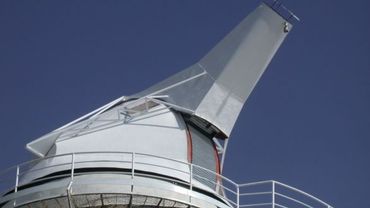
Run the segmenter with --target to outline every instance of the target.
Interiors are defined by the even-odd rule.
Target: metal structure
[[[169,203],[169,207],[188,207],[188,204],[197,202],[198,198],[190,193],[195,192],[213,193],[213,196],[205,200],[209,203],[215,203],[220,207],[323,207],[330,208],[331,206],[317,198],[295,188],[276,181],[263,181],[251,183],[238,184],[222,175],[193,164],[168,158],[164,158],[153,155],[143,154],[131,152],[86,152],[84,153],[74,153],[48,157],[27,162],[11,168],[2,172],[2,176],[9,176],[10,180],[6,181],[13,185],[4,198],[10,196],[13,191],[17,192],[25,189],[32,184],[42,184],[57,179],[62,180],[65,185],[66,191],[64,195],[52,197],[48,199],[48,203],[64,205],[63,207],[68,207],[71,202],[71,207],[75,207],[98,206],[111,205],[119,202],[123,205],[131,200],[134,206],[146,205],[155,207],[161,204]],[[104,187],[107,182],[114,183],[117,178],[122,177],[126,180],[118,179],[122,183],[118,184],[122,190],[131,188],[130,187],[145,178],[164,181],[158,188],[165,188],[165,184],[171,186],[175,184],[185,190],[185,198],[181,201],[177,198],[172,200],[158,193],[154,196],[141,195],[138,193],[135,195],[128,191],[128,193],[91,193],[83,195],[77,194],[72,194],[74,189],[83,189],[84,182],[83,179],[76,179],[76,177],[87,175],[77,167],[81,164],[104,164],[111,163],[118,167],[129,168],[130,171],[123,172],[117,171],[113,171],[109,173],[119,176],[109,179],[105,179],[96,184]],[[31,183],[23,183],[18,180],[23,176],[29,174],[37,174],[46,170],[52,170],[64,166],[71,167],[70,170],[58,175],[51,175],[35,180]],[[188,180],[186,181],[180,179],[140,172],[136,172],[135,168],[141,169],[144,166],[152,168],[159,168],[162,172],[175,171],[187,176]],[[43,161],[57,160],[61,159],[67,162],[54,165],[44,166],[38,169],[30,168]],[[201,169],[210,174],[220,179],[216,182],[208,180],[198,173],[193,170],[197,168]],[[28,198],[21,195],[14,203],[21,204]],[[35,207],[43,207],[43,201],[36,201],[31,203]],[[202,186],[201,180],[206,180],[214,187],[206,186]],[[182,169],[174,169],[172,164],[176,164],[180,167],[186,167],[187,172]],[[93,159],[88,160],[85,158],[93,158],[99,154],[99,160]],[[112,159],[114,158],[125,158],[121,160]],[[163,165],[164,160],[169,165]],[[104,174],[101,172],[95,174]],[[19,207],[28,207],[25,205]]]
[[[228,138],[243,105],[278,48],[292,27],[290,19],[295,16],[290,13],[287,18],[279,12],[280,5],[270,5],[262,4],[244,20],[204,57],[196,64],[148,89],[135,95],[120,98],[27,144],[27,149],[39,158],[0,172],[0,187],[4,192],[0,199],[0,207],[144,207],[200,207],[204,208],[279,207],[283,208],[292,207],[332,207],[323,201],[295,188],[276,181],[267,181],[239,184],[221,175]]]

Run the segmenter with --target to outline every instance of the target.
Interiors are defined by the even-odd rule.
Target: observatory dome
[[[27,144],[26,148],[39,158],[0,172],[0,184],[5,191],[0,198],[0,207],[41,208],[53,207],[84,208],[93,207],[152,208],[157,207],[196,208],[289,207],[331,207],[315,197],[292,187],[273,180],[239,184],[221,175],[230,133],[244,104],[269,63],[292,27],[290,20],[294,15],[288,11],[290,17],[283,16],[278,10],[281,6],[275,2],[271,5],[262,4],[246,18],[206,55],[190,67],[143,91],[128,97],[123,96]],[[3,181],[13,183],[4,185]]]

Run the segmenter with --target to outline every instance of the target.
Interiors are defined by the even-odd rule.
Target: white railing
[[[241,184],[238,184],[224,176],[202,167],[189,163],[169,158],[140,153],[126,152],[84,152],[82,153],[73,153],[47,157],[26,162],[0,172],[0,190],[6,190],[3,195],[9,194],[20,191],[27,185],[44,182],[63,177],[71,178],[67,188],[67,195],[70,196],[70,190],[73,185],[74,178],[79,175],[89,173],[80,173],[76,170],[88,166],[101,167],[101,163],[105,167],[109,166],[117,168],[124,167],[130,171],[124,173],[131,176],[132,181],[137,177],[148,177],[161,179],[183,185],[193,191],[201,190],[211,192],[228,203],[231,207],[238,208],[262,208],[266,207],[273,208],[332,208],[332,206],[313,196],[300,190],[282,183],[273,180]],[[156,169],[155,173],[161,172],[162,174],[152,174],[135,170],[142,169],[143,166]],[[176,172],[183,177],[176,178],[165,176],[169,171]],[[31,175],[40,176],[31,181],[23,181],[25,175]],[[52,173],[56,170],[64,170],[61,175],[50,175],[44,173]],[[194,169],[201,170],[201,174],[194,173]],[[49,160],[60,161],[56,163],[48,163]],[[175,167],[186,167],[186,170],[179,168]],[[139,159],[145,157],[145,161]],[[43,162],[42,166],[37,166]],[[2,202],[0,196],[0,203]]]

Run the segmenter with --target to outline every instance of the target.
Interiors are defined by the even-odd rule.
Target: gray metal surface
[[[322,207],[331,208],[331,206],[317,198],[293,187],[274,181],[239,184],[225,177],[218,172],[216,154],[212,138],[214,131],[225,138],[229,136],[240,111],[260,77],[292,26],[282,17],[263,3],[244,20],[201,60],[189,68],[142,92],[130,97],[121,97],[94,111],[28,144],[27,148],[41,158],[34,161],[23,163],[0,173],[0,186],[6,190],[0,198],[0,207],[179,207],[226,208],[259,207]],[[189,148],[192,148],[193,160],[189,159]]]
[[[212,140],[203,135],[198,131],[192,127],[189,128],[191,134],[192,142],[192,163],[198,166],[206,168],[207,170],[211,170],[212,172],[205,171],[204,169],[196,167],[195,166],[193,170],[196,175],[199,175],[199,177],[196,177],[197,180],[210,187],[215,190],[216,184],[216,175],[211,173],[217,172],[216,167],[218,166],[216,156],[215,148],[214,148]]]
[[[87,131],[99,131],[110,125],[129,120],[138,111],[143,111],[144,107],[149,104],[148,99],[153,103],[161,103],[191,117],[198,118],[213,127],[219,137],[228,137],[245,102],[270,61],[287,34],[286,27],[293,27],[286,20],[264,3],[248,16],[203,58],[199,62],[142,92],[129,97],[121,97],[94,111],[42,137],[27,144],[27,149],[36,155],[42,157],[47,155],[57,140],[73,138]],[[134,102],[128,100],[135,98],[139,100]],[[136,106],[129,107],[133,102]]]
[[[161,198],[146,196],[123,194],[88,194],[84,195],[77,195],[70,197],[74,208],[80,208],[90,207],[109,208],[133,208],[137,207],[154,208],[163,208],[167,207],[180,208],[191,208],[192,206],[179,202],[171,200]],[[20,206],[19,208],[39,208],[62,207],[69,207],[68,197],[58,197],[40,201],[39,201]]]
[[[192,114],[205,120],[219,129],[224,136],[228,137],[245,102],[275,53],[288,33],[284,28],[293,26],[280,16],[267,5],[262,4],[246,18],[219,43],[204,57],[197,63],[190,67],[142,92],[131,97],[140,97],[150,95],[169,95],[166,101],[180,107],[175,109],[183,112],[183,108],[190,110]]]
[[[61,197],[71,197],[84,195],[88,196],[102,194],[139,195],[166,199],[197,207],[208,208],[220,207],[225,208],[260,207],[269,206],[292,208],[304,207],[317,208],[331,208],[330,205],[315,197],[298,189],[276,181],[267,181],[239,184],[215,172],[193,164],[174,160],[170,158],[160,158],[154,155],[145,155],[137,153],[111,152],[106,153],[102,152],[98,153],[93,152],[89,153],[76,153],[68,155],[71,159],[68,165],[70,169],[62,175],[48,175],[29,181],[17,180],[34,172],[42,173],[44,169],[54,169],[56,164],[47,164],[41,169],[26,168],[30,162],[19,165],[0,174],[0,186],[8,179],[10,183],[6,192],[0,199],[0,204],[7,204],[4,208],[23,205],[41,201],[47,203],[49,199]],[[115,164],[129,164],[128,171],[108,170],[94,170],[79,172],[80,164],[85,164],[88,157],[94,158],[96,154],[113,154],[117,157],[96,160],[91,159],[90,163],[97,164],[108,162]],[[170,177],[170,175],[160,175],[150,172],[137,172],[141,170],[140,165],[162,169],[161,173],[165,173],[169,170],[181,172],[185,175],[187,179]],[[204,171],[212,178],[220,178],[216,181],[210,180],[204,183],[208,178],[204,177]],[[142,161],[139,156],[145,156],[149,160]],[[73,155],[85,156],[73,159]],[[177,167],[186,166],[188,171]],[[163,160],[167,160],[168,165],[164,166]],[[39,162],[48,159],[38,159]],[[201,168],[203,172],[196,172]],[[215,185],[210,188],[209,183]],[[126,157],[128,153],[132,157]],[[49,202],[54,203],[55,199]],[[170,165],[175,163],[179,165]],[[14,192],[8,190],[15,190]]]
[[[196,207],[213,208],[220,207],[227,208],[231,207],[220,199],[211,197],[206,194],[190,189],[186,182],[182,182],[174,179],[157,177],[143,174],[136,174],[133,176],[130,174],[123,174],[115,172],[97,172],[95,173],[74,174],[73,179],[69,177],[50,181],[50,178],[42,179],[49,182],[43,184],[19,190],[15,193],[8,194],[4,197],[0,198],[0,204],[5,202],[5,208],[16,206],[30,205],[33,204],[36,208],[38,204],[43,206],[48,205],[50,206],[57,201],[53,199],[62,197],[67,198],[72,202],[72,207],[81,207],[84,202],[92,200],[100,195],[109,196],[116,194],[119,199],[116,205],[123,206],[123,203],[129,204],[129,201],[123,202],[123,198],[127,198],[127,196],[145,196],[149,198],[158,198],[170,202],[175,203],[179,206],[184,204]],[[85,207],[95,207],[95,204],[91,204]],[[60,207],[70,207],[65,204]],[[87,196],[90,200],[85,200]],[[159,204],[166,207],[167,205]]]
[[[172,111],[166,106],[162,104],[153,105],[151,101],[142,102],[138,101],[127,102],[105,112],[62,129],[55,131],[27,144],[27,149],[41,157],[75,152],[104,151],[130,151],[161,155],[163,156],[186,160],[187,158],[187,141],[184,121],[179,114]],[[148,105],[148,109],[138,109],[144,105]],[[136,113],[130,111],[134,109]]]
[[[184,122],[179,113],[175,112],[163,105],[158,104],[142,112],[138,115],[133,115],[123,123],[124,118],[118,118],[120,105],[117,110],[115,108],[96,117],[94,122],[86,127],[86,124],[78,123],[79,128],[62,131],[58,138],[46,155],[52,158],[43,160],[33,165],[32,169],[37,169],[49,166],[54,166],[53,168],[41,169],[43,171],[31,172],[23,177],[21,182],[25,182],[56,172],[70,169],[69,162],[72,160],[70,154],[75,152],[84,153],[94,152],[97,154],[77,154],[75,159],[82,162],[77,164],[77,168],[92,168],[97,167],[104,168],[129,168],[131,163],[115,163],[107,161],[131,161],[131,154],[126,154],[118,155],[113,152],[134,152],[139,153],[136,159],[144,164],[138,164],[137,169],[144,171],[149,171],[167,175],[173,177],[188,180],[181,172],[145,165],[144,163],[154,162],[180,170],[189,171],[187,166],[183,167],[180,163],[174,163],[168,160],[163,160],[159,157],[170,158],[188,163],[188,149],[186,128]],[[146,157],[145,154],[154,155],[158,158]],[[97,163],[93,161],[106,161]]]

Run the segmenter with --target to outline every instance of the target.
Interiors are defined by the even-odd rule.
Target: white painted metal
[[[276,190],[275,187],[275,182],[273,181],[271,185],[272,185],[272,208],[275,208],[275,193],[276,195],[275,190]]]
[[[87,163],[83,158],[92,157],[97,154],[115,154],[117,158],[123,158],[119,161],[106,159],[112,163],[128,163],[134,167],[138,167],[144,163],[136,159],[142,156],[152,158],[144,162],[154,167],[170,169],[174,169],[172,165],[164,167],[162,162],[158,163],[158,156],[137,153],[117,152],[92,152],[90,153],[72,153],[64,156],[70,158],[68,166],[72,167],[72,174],[68,174],[63,180],[57,179],[52,176],[40,178],[37,182],[49,181],[48,184],[31,187],[27,189],[21,189],[17,192],[6,195],[0,199],[0,204],[4,202],[12,203],[15,198],[17,199],[17,205],[27,204],[33,201],[46,199],[62,196],[67,196],[65,190],[73,179],[71,196],[72,197],[82,194],[88,194],[101,193],[106,194],[110,193],[143,194],[150,196],[172,198],[167,195],[170,191],[175,192],[173,200],[179,200],[183,203],[190,204],[197,207],[211,207],[216,204],[219,207],[246,207],[266,205],[272,206],[293,208],[299,205],[306,207],[321,207],[332,208],[332,206],[313,196],[298,189],[276,181],[267,181],[239,184],[215,172],[193,164],[169,158],[159,158],[177,163],[188,167],[188,180],[181,180],[165,176],[152,175],[151,173],[133,173],[104,172],[78,173],[74,169],[78,167],[80,163]],[[192,167],[201,168],[222,180],[218,184],[220,191],[215,191],[218,189],[206,186],[198,180],[199,176],[196,172],[192,171]],[[19,165],[19,175],[23,176],[33,171],[42,172],[42,169],[36,170],[27,167],[36,161],[30,161],[30,162]],[[22,182],[18,185],[21,188],[26,185],[30,185],[30,182]],[[256,203],[255,200],[262,196],[267,196],[264,200]],[[199,190],[202,190],[208,193],[212,193],[214,197],[202,194]],[[10,172],[17,174],[17,166],[10,170]],[[53,157],[42,159],[37,160],[38,164],[43,160],[53,159]],[[54,168],[54,165],[51,164],[43,168]],[[90,161],[98,164],[101,161]],[[182,168],[175,171],[183,172]],[[128,158],[123,155],[130,155]],[[0,178],[5,174],[1,173]],[[180,187],[175,184],[182,184]],[[87,157],[78,157],[82,155]]]
[[[229,140],[225,140],[223,148],[223,153],[221,159],[220,166],[221,174],[223,170],[223,169],[226,156],[227,149]]]
[[[224,162],[228,140],[223,142],[223,147],[212,137],[216,135],[220,139],[228,138],[242,107],[273,56],[286,36],[292,25],[267,5],[263,4],[244,20],[201,60],[187,69],[140,93],[129,97],[121,97],[88,114],[69,123],[44,136],[27,144],[27,149],[41,158],[15,167],[16,179],[0,199],[0,207],[52,206],[57,203],[64,203],[70,207],[96,207],[103,206],[108,195],[115,194],[121,201],[119,205],[129,207],[145,196],[157,202],[157,207],[168,207],[237,208],[266,205],[280,207],[291,207],[280,199],[308,207],[331,206],[306,193],[281,183],[273,181],[243,184],[238,184],[220,174],[218,156],[214,146],[216,141],[218,148],[222,153],[221,168]],[[76,206],[76,200],[90,197],[101,201],[100,205],[92,205],[85,201]],[[266,196],[267,200],[256,203],[247,197]],[[267,184],[269,189],[265,191],[251,191],[254,187]],[[7,169],[0,177],[13,173],[14,169]],[[280,189],[294,191],[293,196],[286,192],[279,192]],[[306,199],[296,198],[298,193]]]
[[[245,19],[205,56],[197,63],[177,74],[132,97],[140,97],[148,95],[154,95],[158,92],[169,95],[168,102],[192,110],[194,115],[207,121],[217,128],[228,138],[242,107],[265,69],[287,34],[284,30],[284,25],[291,27],[293,26],[280,16],[267,5],[263,4]],[[182,83],[184,79],[188,81],[180,85],[174,86],[177,83]]]
[[[217,172],[216,168],[219,164],[216,158],[216,154],[214,146],[213,141],[202,134],[194,128],[190,126],[189,129],[192,139],[192,163],[198,166],[200,166],[212,171],[213,172]],[[209,174],[209,172],[199,168],[195,167],[193,171],[202,177],[197,179],[211,187],[215,188],[216,176],[213,174]]]
[[[28,150],[32,153],[40,157],[41,157],[45,156],[52,146],[61,133],[60,131],[83,120],[92,116],[95,116],[102,112],[102,110],[106,109],[115,104],[118,102],[125,100],[125,97],[121,97],[117,99],[93,111],[69,123],[61,127],[50,133],[43,136],[42,137],[31,142],[26,145],[27,150]]]
[[[109,120],[122,121],[121,117],[114,117],[119,110],[131,116],[134,109],[128,109],[127,103],[136,104],[141,102],[146,105],[148,100],[153,100],[157,96],[162,97],[156,101],[180,112],[203,119],[219,130],[218,134],[228,137],[243,105],[268,64],[287,34],[284,30],[284,25],[292,26],[284,18],[280,16],[268,6],[262,4],[244,20],[213,49],[197,63],[183,71],[138,94],[128,97],[121,97],[94,111],[73,121],[38,139],[27,144],[27,149],[38,156],[42,157],[46,156],[56,142],[62,137],[67,137],[71,138],[75,135],[92,128],[91,126],[99,126],[110,121],[103,122],[103,118],[107,119],[107,114],[112,113]],[[133,98],[138,99],[133,102],[126,102]]]

